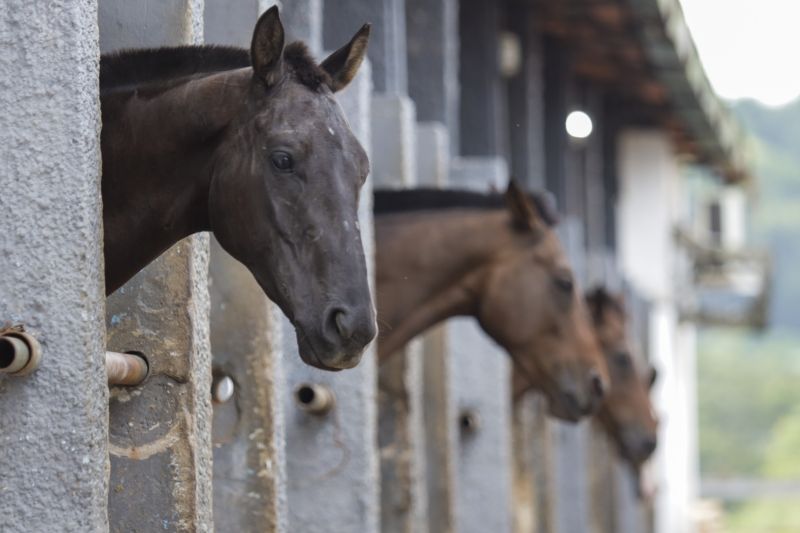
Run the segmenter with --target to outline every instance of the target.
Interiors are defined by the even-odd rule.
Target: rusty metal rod
[[[21,376],[29,374],[38,369],[41,357],[41,348],[38,342],[35,338],[21,330],[6,330],[0,337],[0,373],[16,376]]]
[[[109,385],[116,385],[135,386],[141,384],[147,376],[149,368],[146,359],[139,355],[131,353],[123,353],[107,351],[105,355],[105,362]]]

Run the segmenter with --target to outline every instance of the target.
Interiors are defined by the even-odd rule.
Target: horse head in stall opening
[[[177,241],[194,233],[211,230],[229,253],[248,267],[269,298],[276,302],[294,325],[302,359],[309,364],[329,371],[356,366],[365,347],[376,335],[375,312],[370,293],[357,213],[360,191],[369,171],[368,157],[351,130],[333,95],[353,80],[366,52],[370,26],[364,25],[347,44],[317,65],[303,43],[284,44],[284,31],[276,6],[263,13],[255,26],[250,51],[226,47],[196,46],[128,51],[101,57],[102,140],[106,283],[107,294],[114,291]]]
[[[555,218],[543,195],[527,195],[512,180],[505,195],[430,189],[377,192],[375,196],[376,262],[376,288],[380,333],[378,348],[381,359],[392,354],[412,338],[440,321],[458,315],[475,317],[488,335],[504,348],[513,359],[516,375],[524,376],[526,386],[533,385],[547,396],[551,413],[566,420],[575,421],[595,410],[600,403],[607,378],[605,365],[592,332],[588,314],[560,242],[554,230]]]
[[[586,298],[598,340],[607,363],[610,379],[610,386],[597,416],[599,422],[616,446],[621,457],[637,471],[656,449],[658,424],[649,395],[650,390],[656,379],[656,371],[651,366],[645,377],[638,370],[627,332],[627,316],[622,298],[611,294],[599,286],[587,293]]]

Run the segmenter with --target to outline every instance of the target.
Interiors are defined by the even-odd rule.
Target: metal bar
[[[105,362],[109,385],[114,385],[135,386],[141,384],[146,378],[149,372],[149,366],[146,359],[140,355],[132,353],[124,353],[108,351],[105,354]]]

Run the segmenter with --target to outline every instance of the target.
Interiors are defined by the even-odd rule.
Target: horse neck
[[[208,196],[213,156],[220,138],[218,134],[233,118],[247,99],[250,77],[249,68],[203,76],[164,88],[144,87],[139,89],[105,93],[102,97],[103,128],[102,132],[104,225],[107,294],[112,292],[164,251],[184,237],[208,229]]]
[[[500,208],[488,210],[461,210],[455,209],[387,215],[375,217],[377,278],[376,291],[380,333],[378,349],[379,357],[385,358],[406,344],[410,339],[443,320],[457,315],[472,315],[476,313],[486,267],[499,250],[507,246],[512,238],[508,213]]]

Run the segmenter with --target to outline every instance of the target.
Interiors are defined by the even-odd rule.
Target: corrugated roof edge
[[[714,168],[729,184],[752,180],[749,140],[726,104],[720,99],[711,86],[685,19],[679,0],[626,0],[638,18],[644,22],[639,35],[648,60],[654,65],[657,75],[668,88],[675,106],[675,110],[702,148],[704,163]]]

